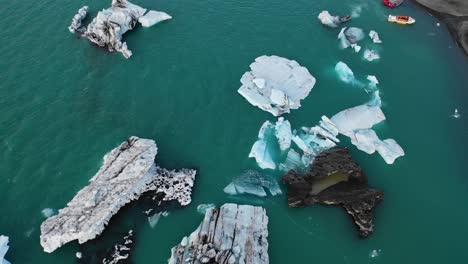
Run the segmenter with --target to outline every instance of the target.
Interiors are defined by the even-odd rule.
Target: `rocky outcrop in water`
[[[428,11],[436,16],[443,21],[447,25],[450,32],[457,42],[462,48],[467,56],[468,54],[468,1],[464,0],[449,0],[451,1],[443,0],[414,0],[418,3],[427,9]]]
[[[372,233],[374,228],[372,211],[377,204],[382,200],[384,195],[383,191],[372,189],[368,187],[367,178],[360,167],[351,157],[347,149],[340,147],[335,147],[324,151],[317,155],[312,166],[308,172],[304,174],[300,174],[293,171],[288,172],[282,179],[284,183],[288,186],[288,205],[291,207],[301,207],[318,204],[341,206],[351,215],[361,237],[367,237]]]
[[[65,208],[59,210],[59,214],[51,217],[41,224],[41,244],[46,252],[51,252],[64,244],[74,240],[83,243],[100,235],[113,215],[117,213],[121,207],[133,200],[138,199],[142,194],[150,192],[159,196],[161,201],[178,201],[180,205],[188,205],[191,201],[190,197],[196,171],[185,169],[178,171],[170,171],[157,167],[154,162],[157,151],[156,143],[152,140],[132,137],[104,156],[103,164],[94,177],[90,179],[90,184],[78,192]]]
[[[264,208],[247,205],[226,204],[219,208],[208,208],[202,223],[189,237],[184,237],[179,245],[172,248],[172,253],[168,264],[196,263],[251,264],[269,264],[268,251],[267,231],[268,219]]]

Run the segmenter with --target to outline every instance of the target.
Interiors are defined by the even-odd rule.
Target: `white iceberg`
[[[242,85],[238,91],[247,101],[253,105],[258,107],[263,110],[271,113],[275,116],[279,116],[285,113],[289,113],[291,109],[298,109],[301,105],[299,101],[307,97],[316,82],[316,80],[305,67],[300,66],[296,61],[276,56],[262,56],[255,59],[255,62],[250,65],[251,71],[247,72],[242,76],[241,81]]]
[[[391,139],[380,140],[374,130],[370,129],[365,129],[356,131],[351,141],[358,149],[372,155],[376,151],[380,154],[387,164],[393,164],[395,159],[406,154],[401,147],[395,140]]]
[[[353,48],[356,53],[359,53],[362,47],[355,43],[356,44],[351,44],[352,49]]]
[[[197,207],[197,212],[202,214],[204,215],[208,209],[211,209],[216,207],[216,205],[212,203],[208,203],[210,204],[199,204]]]
[[[278,140],[279,145],[281,150],[284,151],[288,150],[290,148],[291,144],[292,135],[291,126],[289,122],[289,121],[283,119],[285,118],[280,117],[276,123],[275,126],[275,135]]]
[[[382,41],[381,41],[377,32],[373,30],[371,30],[369,34],[369,37],[372,39],[373,43],[382,43]]]
[[[363,30],[359,28],[353,27],[343,27],[338,35],[338,39],[340,40],[340,47],[344,49],[349,47],[353,44],[355,44],[361,40],[364,39],[365,35]]]
[[[335,71],[337,74],[339,79],[344,82],[347,83],[351,84],[355,82],[355,79],[353,71],[348,67],[348,65],[341,61],[337,63],[335,67]]]
[[[367,79],[369,82],[369,87],[372,88],[377,88],[377,86],[379,83],[379,82],[376,76],[372,75],[368,75],[367,78]]]
[[[368,61],[372,61],[380,59],[380,57],[378,53],[374,50],[372,50],[366,49],[363,54],[363,58]]]
[[[353,135],[355,130],[365,129],[372,128],[376,124],[380,123],[386,119],[384,114],[379,106],[360,105],[355,107],[344,110],[334,115],[331,120],[336,126],[341,134],[348,136]]]
[[[164,12],[154,11],[155,10],[150,10],[148,13],[138,19],[138,21],[142,26],[146,27],[150,27],[156,24],[166,20],[172,19],[172,17],[168,14]]]
[[[268,140],[270,135],[274,133],[275,128],[271,122],[267,121],[262,125],[258,135],[258,139],[253,145],[250,154],[249,152],[249,157],[255,158],[258,165],[263,169],[275,169],[276,167],[275,163],[273,160],[271,151],[270,141]]]
[[[228,194],[233,195],[249,194],[261,197],[267,196],[265,189],[269,191],[273,196],[283,194],[276,179],[268,175],[264,175],[252,170],[249,170],[238,176],[233,178],[232,182],[224,188],[224,192]]]
[[[336,27],[340,24],[340,18],[337,16],[332,16],[327,10],[323,11],[318,15],[318,18],[323,25],[327,25],[326,26],[335,28]]]
[[[68,28],[71,33],[75,33],[77,31],[81,31],[81,24],[82,20],[86,17],[88,10],[89,9],[88,6],[84,6],[78,10],[77,14],[73,17],[71,25]]]
[[[5,256],[9,248],[8,244],[9,242],[9,238],[6,236],[0,235],[0,264],[11,264],[5,258]]]

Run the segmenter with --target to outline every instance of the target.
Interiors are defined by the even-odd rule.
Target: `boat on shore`
[[[400,5],[405,1],[403,0],[383,0],[383,4],[390,8],[392,8],[392,9],[399,6]]]
[[[409,16],[397,16],[389,15],[388,17],[388,21],[394,23],[400,24],[403,25],[413,24],[417,21],[415,19]]]

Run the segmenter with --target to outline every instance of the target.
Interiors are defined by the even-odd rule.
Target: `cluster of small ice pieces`
[[[231,183],[224,188],[224,192],[231,195],[251,194],[260,197],[266,197],[267,195],[265,188],[269,191],[271,195],[275,196],[276,195],[282,194],[280,187],[276,179],[269,175],[265,175],[253,170],[248,170],[240,175],[233,178]]]
[[[65,208],[59,210],[58,215],[50,217],[42,223],[40,240],[45,252],[52,252],[64,244],[74,240],[83,243],[100,235],[113,215],[117,213],[121,207],[133,200],[138,199],[144,192],[151,191],[163,194],[165,201],[176,200],[183,206],[191,202],[191,191],[196,172],[195,170],[183,169],[179,171],[171,171],[157,167],[154,161],[157,151],[156,143],[152,140],[135,137],[131,137],[104,156],[103,163],[101,167],[94,177],[90,179],[90,184],[78,192]]]
[[[150,11],[145,15],[148,10],[125,0],[112,0],[112,6],[99,12],[86,29],[81,28],[81,21],[86,17],[88,10],[87,6],[82,7],[73,18],[69,29],[71,33],[80,32],[92,42],[101,47],[107,47],[110,52],[115,50],[122,53],[125,58],[129,58],[133,53],[127,48],[126,42],[122,42],[122,35],[136,26],[137,20],[143,26],[148,27],[165,20],[171,19],[172,17],[166,13],[154,11]]]
[[[317,81],[309,72],[306,68],[299,65],[296,61],[276,56],[262,56],[255,59],[255,62],[250,65],[251,71],[245,73],[241,79],[242,86],[237,91],[251,104],[258,107],[263,110],[269,112],[275,116],[279,116],[285,113],[289,113],[291,109],[298,109],[301,105],[299,101],[307,97]]]
[[[208,209],[202,222],[196,230],[187,237],[184,237],[178,245],[172,248],[168,264],[199,263],[221,263],[230,264],[239,263],[265,264],[269,263],[268,248],[268,218],[264,208],[247,205],[225,204],[220,208],[212,208]]]
[[[379,256],[380,255],[382,250],[378,249],[378,250],[373,249],[375,250],[373,250],[369,253],[369,257],[371,258],[375,258]]]
[[[321,120],[317,126],[311,127],[302,127],[299,131],[291,129],[290,122],[280,117],[274,126],[269,120],[263,124],[259,132],[257,141],[253,145],[249,156],[255,159],[260,168],[273,170],[278,168],[283,171],[288,171],[292,169],[299,171],[307,168],[311,163],[316,155],[322,151],[335,146],[338,141],[338,130],[331,120],[324,116],[322,116]]]
[[[339,16],[332,16],[328,11],[324,10],[318,15],[318,19],[320,20],[323,25],[334,28],[338,26],[340,24],[340,20]]]
[[[1,235],[0,235],[0,264],[10,264],[10,262],[5,259],[5,256],[9,248],[8,243],[9,243],[9,239],[7,236]]]

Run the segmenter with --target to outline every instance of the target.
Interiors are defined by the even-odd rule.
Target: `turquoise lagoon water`
[[[189,167],[199,169],[192,204],[185,208],[173,211],[152,230],[135,208],[125,208],[112,222],[100,241],[110,241],[110,234],[132,227],[137,231],[137,244],[133,257],[134,263],[166,263],[172,247],[197,227],[203,217],[195,211],[198,204],[232,202],[265,206],[269,219],[269,254],[271,263],[463,263],[467,261],[468,213],[468,178],[466,172],[468,139],[467,61],[443,25],[437,28],[437,20],[409,2],[393,12],[414,16],[418,22],[412,27],[404,27],[387,23],[386,16],[391,12],[378,1],[352,0],[348,1],[212,0],[135,0],[136,4],[170,13],[175,19],[150,28],[138,28],[124,36],[134,56],[127,61],[119,54],[107,52],[69,33],[67,27],[76,11],[85,4],[90,6],[91,16],[110,5],[110,1],[26,1],[3,1],[0,11],[1,39],[0,58],[0,233],[10,237],[10,249],[6,257],[13,263],[75,263],[74,253],[80,249],[77,243],[71,243],[51,254],[44,253],[39,243],[41,210],[45,208],[61,209],[98,169],[104,154],[131,135],[155,139],[159,148],[157,163],[166,168]],[[338,81],[333,70],[335,64],[341,60],[347,63],[360,79],[371,73],[377,76],[381,84],[383,108],[388,120],[377,128],[379,135],[396,139],[406,151],[406,156],[388,166],[377,154],[368,155],[356,149],[343,137],[343,145],[350,146],[351,152],[369,177],[371,186],[385,191],[385,199],[375,212],[375,232],[369,239],[359,239],[349,218],[341,208],[319,206],[299,209],[287,209],[285,195],[262,199],[249,196],[230,197],[223,193],[223,188],[235,176],[248,169],[257,169],[255,161],[246,157],[264,120],[275,120],[270,114],[252,106],[237,93],[240,78],[254,59],[263,54],[281,56],[296,60],[317,78],[317,83],[300,108],[285,116],[294,127],[315,125],[323,114],[330,116],[339,111],[365,102],[369,97],[360,90]],[[361,16],[348,24],[379,32],[384,43],[377,46],[382,58],[378,63],[369,63],[350,50],[339,50],[336,38],[339,29],[324,28],[315,17],[324,9],[340,15],[349,14],[357,5],[362,7]],[[462,114],[459,120],[450,117],[456,107]],[[374,249],[382,251],[378,257],[370,259],[369,254]],[[273,176],[279,178],[282,174],[272,171]],[[371,46],[367,38],[362,45]]]

